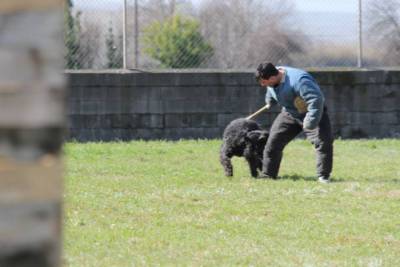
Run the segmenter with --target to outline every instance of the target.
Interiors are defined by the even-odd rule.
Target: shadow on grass
[[[381,183],[400,183],[400,179],[398,178],[389,178],[380,180],[378,179],[370,179],[356,180],[349,178],[346,179],[338,177],[332,177],[331,179],[331,183],[335,183],[354,182],[360,182]],[[317,181],[317,179],[315,176],[311,176],[291,175],[283,175],[278,178],[278,180],[282,179],[283,180],[288,179],[286,180],[301,181]]]
[[[400,183],[400,179],[398,178],[394,178],[378,179],[372,179],[368,178],[364,180],[364,181],[372,183]]]
[[[305,181],[317,181],[317,177],[315,176],[310,176],[292,175],[285,175],[281,176],[277,179],[284,179],[296,181],[302,180]],[[332,183],[343,182],[348,181],[342,178],[334,177],[330,179]]]

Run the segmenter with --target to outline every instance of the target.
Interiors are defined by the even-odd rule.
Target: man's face
[[[266,87],[266,86],[270,87],[274,87],[279,84],[278,75],[274,76],[272,76],[267,79],[262,79],[262,77],[259,81],[259,83],[262,87]]]

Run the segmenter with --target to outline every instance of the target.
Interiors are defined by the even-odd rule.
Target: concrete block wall
[[[258,86],[254,80],[252,71],[235,72],[231,71],[192,71],[158,72],[104,71],[97,72],[89,71],[67,71],[70,78],[70,90],[68,103],[69,125],[69,138],[81,141],[100,141],[146,139],[165,139],[174,140],[182,138],[220,138],[225,127],[231,120],[249,115],[264,105],[265,90]],[[335,136],[345,138],[376,137],[396,137],[400,135],[400,70],[351,70],[339,71],[309,70],[319,83],[325,94]],[[268,128],[281,108],[277,108],[259,115],[256,120]]]

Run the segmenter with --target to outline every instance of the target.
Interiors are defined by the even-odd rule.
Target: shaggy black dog
[[[255,121],[241,118],[234,120],[225,128],[223,135],[223,143],[220,152],[220,161],[224,169],[226,176],[233,176],[233,167],[230,159],[234,156],[244,157],[247,161],[249,165],[252,177],[257,177],[258,175],[257,168],[261,171],[262,165],[263,151],[269,135],[267,131],[261,129],[260,125]]]

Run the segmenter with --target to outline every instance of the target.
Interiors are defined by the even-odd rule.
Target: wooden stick
[[[258,110],[254,113],[250,115],[247,117],[245,118],[247,119],[251,119],[257,115],[265,110],[269,109],[270,107],[268,104]]]

